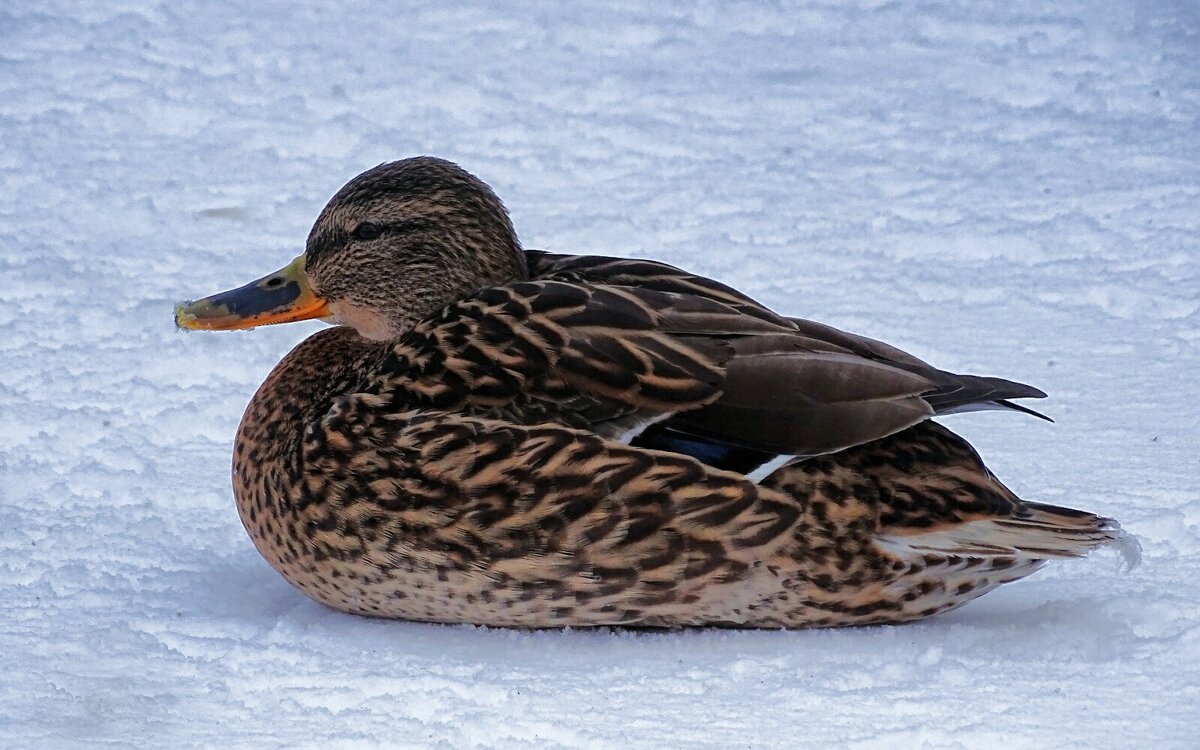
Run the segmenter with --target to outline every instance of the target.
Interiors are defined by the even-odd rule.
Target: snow
[[[1193,2],[826,3],[797,5],[678,3],[316,5],[109,1],[9,3],[0,8],[0,729],[1,747],[887,748],[1200,747],[1200,464],[1194,455],[1200,434],[1200,11]],[[292,259],[321,205],[347,178],[379,162],[423,152],[453,159],[487,179],[507,201],[527,247],[660,258],[732,283],[778,309],[884,339],[951,370],[1005,376],[1041,386],[1057,425],[995,412],[948,418],[1021,495],[1116,516],[1145,546],[1143,566],[1123,574],[1115,554],[1055,565],[948,615],[901,627],[802,632],[518,632],[368,620],[335,613],[305,599],[262,563],[240,527],[229,489],[230,440],[245,403],[273,364],[315,326],[292,325],[243,334],[185,335],[172,329],[172,302],[241,284]]]

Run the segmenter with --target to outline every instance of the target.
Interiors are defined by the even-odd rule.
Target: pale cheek
[[[392,339],[400,334],[386,317],[378,311],[370,309],[344,301],[330,302],[329,307],[336,322],[354,328],[360,336],[372,340],[383,341]]]

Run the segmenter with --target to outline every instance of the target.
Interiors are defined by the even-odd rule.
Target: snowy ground
[[[1192,748],[1200,746],[1200,406],[1200,11],[1193,2],[830,3],[789,7],[596,3],[451,9],[431,0],[392,8],[294,9],[289,2],[2,3],[0,19],[0,747],[387,747]],[[171,327],[172,302],[240,284],[293,258],[320,206],[345,179],[378,162],[423,152],[453,158],[490,181],[507,200],[528,247],[658,257],[733,283],[779,309],[885,339],[952,370],[1009,376],[1044,387],[1055,426],[1007,414],[965,415],[947,421],[974,441],[1000,477],[1025,496],[1114,515],[1143,540],[1145,564],[1125,575],[1113,556],[1057,565],[949,615],[902,627],[816,632],[511,632],[366,620],[329,612],[293,591],[256,556],[236,517],[228,481],[230,442],[244,404],[271,366],[312,328],[292,326],[235,335],[182,335]]]

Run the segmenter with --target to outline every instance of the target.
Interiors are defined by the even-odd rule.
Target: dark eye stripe
[[[363,222],[357,225],[351,232],[351,236],[356,240],[367,241],[375,239],[385,233],[390,234],[397,234],[427,230],[436,228],[438,222],[425,218],[412,218],[388,224],[378,224],[371,222]]]

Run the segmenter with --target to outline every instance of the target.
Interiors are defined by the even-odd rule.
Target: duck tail
[[[920,530],[915,533],[900,533],[894,530],[880,537],[880,544],[893,553],[928,554],[968,557],[1010,557],[1038,560],[1082,557],[1099,548],[1110,547],[1121,554],[1127,570],[1140,563],[1141,549],[1136,537],[1122,529],[1118,521],[1086,512],[1058,506],[1023,501],[1011,516],[980,518],[938,528]]]
[[[1048,504],[1025,502],[1013,518],[995,522],[1007,529],[1017,549],[1028,554],[1065,558],[1085,556],[1092,551],[1104,547],[1112,548],[1120,554],[1128,571],[1137,566],[1141,560],[1141,545],[1133,534],[1124,530],[1116,520],[1087,512]]]

